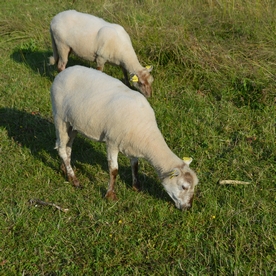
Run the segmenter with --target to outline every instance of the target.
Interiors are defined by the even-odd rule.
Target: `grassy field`
[[[5,0],[0,2],[0,211],[0,275],[269,275],[276,275],[276,232],[275,228],[276,154],[275,133],[276,103],[276,2],[272,0],[236,0],[112,1],[73,1]],[[118,202],[110,202],[103,198],[109,178],[104,144],[91,142],[80,136],[76,139],[73,149],[73,165],[84,189],[78,191],[69,184],[60,169],[60,161],[55,148],[55,132],[52,117],[49,90],[57,69],[47,65],[48,57],[52,54],[49,27],[52,16],[66,9],[74,9],[99,16],[122,25],[130,35],[141,64],[154,66],[153,96],[149,100],[155,111],[158,124],[170,148],[180,157],[191,156],[194,160],[191,166],[198,174],[200,184],[197,188],[193,208],[187,212],[179,211],[163,189],[153,168],[142,159],[139,173],[143,188],[139,194],[131,189],[131,173],[128,159],[120,154],[117,188]],[[30,199],[39,199],[70,209],[65,214],[54,207],[31,204]],[[120,79],[124,76],[119,68],[107,64],[105,72]],[[218,185],[221,178],[251,182],[247,185]],[[71,56],[69,65],[95,66]]]

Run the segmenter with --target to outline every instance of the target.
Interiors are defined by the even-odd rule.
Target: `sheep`
[[[175,203],[176,207],[183,210],[192,207],[194,189],[198,182],[196,174],[189,166],[190,160],[184,161],[175,155],[168,147],[157,125],[154,112],[146,98],[142,94],[135,92],[118,80],[100,71],[94,69],[76,65],[68,68],[57,75],[51,87],[51,96],[52,108],[56,133],[56,148],[62,160],[68,179],[77,187],[81,186],[70,164],[73,141],[78,132],[92,140],[106,143],[109,174],[109,183],[105,198],[116,199],[115,184],[118,168],[117,158],[119,151],[130,158],[132,173],[132,185],[135,190],[141,190],[140,183],[138,179],[138,158],[144,158],[154,167],[166,191]]]
[[[136,54],[134,50],[129,36],[121,25],[109,23],[102,19],[92,15],[78,12],[74,10],[67,10],[56,15],[52,20],[50,26],[50,31],[53,51],[53,55],[49,60],[51,66],[57,63],[58,71],[64,70],[66,66],[70,52],[74,52],[78,56],[89,61],[96,61],[98,70],[103,71],[106,62],[120,66],[124,74],[125,82],[129,87],[130,85],[127,72],[129,72],[134,87],[147,97],[151,96],[153,78],[150,73],[154,67],[150,66],[143,67],[139,62]]]

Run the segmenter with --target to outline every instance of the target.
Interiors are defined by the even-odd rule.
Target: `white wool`
[[[50,57],[50,64],[58,63],[58,67],[59,71],[64,70],[68,61],[68,56],[71,51],[83,59],[97,62],[97,69],[103,71],[104,65],[107,62],[117,65],[122,67],[127,84],[129,84],[127,74],[127,72],[138,75],[139,83],[133,83],[145,96],[150,96],[151,92],[151,85],[153,78],[150,74],[151,69],[144,68],[139,62],[136,54],[134,50],[129,36],[122,26],[108,22],[102,19],[92,15],[78,12],[74,10],[67,10],[56,15],[52,20],[50,26],[50,30],[52,41],[53,53],[53,57]]]
[[[80,133],[93,140],[107,143],[108,159],[112,170],[118,169],[117,160],[117,155],[119,151],[131,158],[143,157],[151,163],[156,170],[166,190],[175,202],[178,208],[185,208],[185,206],[189,206],[195,186],[198,180],[195,174],[184,161],[177,157],[168,147],[157,125],[154,112],[147,100],[140,94],[132,90],[116,79],[96,70],[80,66],[74,66],[68,68],[59,74],[55,79],[51,89],[51,96],[53,112],[57,134],[57,146],[60,155],[63,159],[65,164],[70,156],[65,148],[68,141],[68,129],[71,128]],[[189,194],[184,198],[181,194],[184,186],[189,188]],[[75,178],[74,173],[70,177]]]

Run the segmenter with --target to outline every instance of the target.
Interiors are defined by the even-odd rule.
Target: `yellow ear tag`
[[[190,157],[183,157],[183,161],[191,161],[194,160]]]
[[[175,170],[171,171],[169,174],[169,178],[172,179],[175,175]]]
[[[150,69],[151,67],[152,66],[148,65],[144,67],[147,69]]]
[[[139,79],[138,79],[137,75],[134,75],[131,79],[132,82],[138,82]]]
[[[183,160],[185,164],[189,165],[193,160],[191,157],[183,157]]]

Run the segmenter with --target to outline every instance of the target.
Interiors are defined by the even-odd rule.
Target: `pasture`
[[[276,271],[276,229],[275,225],[276,159],[275,126],[276,110],[276,2],[272,0],[216,0],[130,1],[92,0],[75,1],[3,0],[0,6],[0,275],[243,275],[274,275]],[[158,125],[172,151],[180,157],[188,156],[194,158],[190,166],[197,172],[199,182],[191,211],[180,212],[164,190],[154,170],[148,162],[140,160],[139,176],[142,184],[142,191],[138,193],[131,189],[131,171],[128,158],[119,154],[119,172],[116,189],[118,201],[107,201],[104,197],[109,179],[105,144],[92,142],[81,136],[77,137],[73,145],[72,164],[84,189],[76,189],[66,179],[60,168],[61,162],[55,148],[55,132],[52,115],[49,89],[57,73],[56,66],[48,66],[48,57],[52,55],[49,25],[54,15],[68,8],[90,13],[123,26],[130,35],[135,50],[142,65],[153,65],[153,96],[148,99],[155,111]],[[123,78],[121,68],[106,64],[105,72],[119,79]],[[71,55],[68,66],[79,64],[93,67],[97,66]],[[244,181],[250,183],[221,185],[218,181],[226,179]],[[38,200],[54,204],[58,206],[40,205]],[[56,207],[69,209],[66,213]]]

